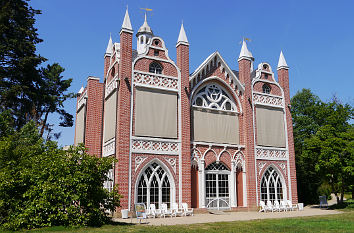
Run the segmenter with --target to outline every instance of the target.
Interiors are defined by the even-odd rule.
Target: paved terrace
[[[265,212],[267,213],[259,212],[217,212],[214,214],[209,213],[205,214],[195,214],[194,216],[180,217],[152,218],[146,219],[147,225],[172,225],[187,224],[204,223],[217,222],[240,221],[251,220],[264,219],[287,218],[298,217],[313,216],[335,214],[343,213],[342,212],[334,210],[321,209],[317,207],[306,206],[303,211],[274,212]],[[113,220],[117,222],[134,223],[138,223],[136,218],[123,219],[117,218]]]

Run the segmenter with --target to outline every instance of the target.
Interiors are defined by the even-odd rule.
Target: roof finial
[[[247,45],[245,40],[250,40],[247,38],[243,38],[241,50],[239,57],[239,60],[243,58],[253,59],[252,53],[248,50]]]
[[[183,23],[183,19],[182,22],[180,30],[178,39],[177,44],[178,45],[179,43],[183,43],[187,45],[189,45],[189,44],[184,28]]]
[[[288,65],[287,64],[284,56],[282,50],[281,51],[278,62],[277,70],[282,69],[289,69]]]
[[[128,10],[128,5],[127,7],[124,19],[122,26],[122,30],[123,29],[131,30],[132,32],[132,28],[129,15]]]
[[[105,55],[111,55],[113,52],[113,44],[111,34],[110,32],[110,36],[108,44],[106,50]]]

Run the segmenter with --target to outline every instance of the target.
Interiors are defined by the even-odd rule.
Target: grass
[[[84,227],[78,228],[54,227],[27,231],[24,232],[86,232],[90,233],[115,232],[202,232],[271,232],[354,232],[354,210],[349,211],[341,214],[310,217],[287,218],[283,219],[273,219],[245,221],[223,222],[185,225],[165,226],[151,226],[141,225],[121,224],[107,225],[97,228]]]

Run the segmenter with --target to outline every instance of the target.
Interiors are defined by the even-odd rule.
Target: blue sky
[[[154,33],[164,39],[171,58],[175,61],[176,53],[175,47],[182,19],[190,44],[190,72],[194,71],[205,58],[215,51],[219,51],[230,67],[238,70],[237,59],[240,51],[242,36],[253,40],[247,45],[255,58],[255,66],[264,61],[269,62],[275,72],[280,52],[282,49],[290,69],[290,86],[291,96],[303,88],[309,88],[324,101],[330,100],[334,94],[345,103],[354,104],[354,0],[335,1],[271,0],[267,1],[225,0],[212,1],[190,0],[169,1],[153,0],[108,0],[102,1],[80,0],[33,0],[29,2],[33,8],[42,10],[42,14],[37,17],[36,25],[40,37],[45,41],[38,45],[38,53],[47,58],[49,63],[57,62],[67,70],[63,73],[65,78],[74,78],[70,92],[77,92],[84,83],[89,75],[103,78],[103,58],[110,32],[114,42],[119,42],[119,33],[127,4],[129,8],[129,14],[135,34],[143,22],[144,14],[140,9],[145,7],[153,9],[153,13],[148,14],[148,22]],[[61,131],[60,145],[73,144],[74,128],[59,128],[55,131]],[[76,100],[69,100],[65,105],[67,112],[75,114]],[[57,115],[50,118],[53,123],[57,122]],[[135,36],[132,48],[136,48]]]

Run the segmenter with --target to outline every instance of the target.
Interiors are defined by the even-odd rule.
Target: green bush
[[[117,186],[111,194],[103,188],[103,183],[106,179],[107,172],[115,161],[113,158],[99,158],[86,154],[84,145],[65,151],[57,147],[56,143],[51,141],[43,142],[34,123],[30,122],[17,132],[6,129],[6,118],[0,116],[0,123],[1,134],[0,141],[0,227],[12,230],[37,228],[47,226],[57,226],[61,225],[68,226],[99,226],[110,220],[105,210],[113,211],[119,204],[120,197],[117,191]]]
[[[318,195],[321,196],[326,196],[329,201],[331,198],[331,188],[329,184],[327,183],[322,183],[317,190]]]

